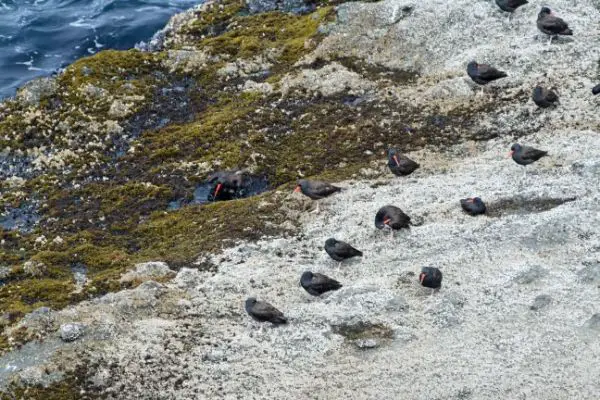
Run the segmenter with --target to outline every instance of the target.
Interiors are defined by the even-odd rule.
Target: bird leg
[[[390,228],[390,235],[388,239],[389,241],[393,241],[394,237],[394,233],[393,229]]]
[[[339,263],[338,261],[337,272],[339,273],[341,267],[342,261],[340,261]]]
[[[550,46],[554,37],[553,35],[550,35],[550,37],[549,41],[547,45]]]

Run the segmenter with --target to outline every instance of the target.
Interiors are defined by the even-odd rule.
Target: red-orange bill
[[[389,218],[385,218],[383,221],[383,222],[385,225],[389,224],[390,221],[391,223],[391,219]]]
[[[395,161],[397,165],[398,167],[399,165],[399,160],[396,154],[395,156],[394,154],[393,158]]]
[[[298,186],[296,186],[293,192],[301,192],[301,188],[299,184]]]

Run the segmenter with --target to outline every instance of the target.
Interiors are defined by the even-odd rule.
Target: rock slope
[[[306,14],[246,13],[252,7],[236,2],[211,2],[176,18],[145,52],[107,52],[78,62],[50,83],[24,88],[20,98],[4,103],[0,128],[6,149],[0,156],[4,210],[20,223],[2,230],[2,362],[0,381],[7,398],[46,398],[50,392],[66,398],[351,398],[480,399],[499,398],[594,399],[597,395],[599,265],[598,260],[598,116],[591,90],[598,78],[596,10],[594,2],[557,3],[552,6],[573,28],[575,36],[548,43],[536,29],[537,4],[522,6],[509,22],[493,2],[394,2],[344,3],[333,8],[320,3]],[[167,213],[168,202],[190,198],[195,186],[213,170],[238,168],[266,176],[274,190],[260,196],[205,206],[189,205]],[[323,201],[320,214],[307,214],[313,203],[290,192],[297,176],[320,176],[349,189]],[[378,207],[394,203],[412,217],[416,225],[390,240],[372,224]],[[242,309],[247,296],[265,299],[285,312],[291,323],[275,329],[252,322]],[[311,298],[297,285],[303,270],[321,271],[345,284],[343,288],[320,299]],[[330,235],[353,244],[364,252],[364,259],[347,262],[338,270],[320,247]],[[472,59],[496,65],[510,76],[480,90],[466,77],[466,63]],[[385,149],[393,144],[423,166],[408,178],[395,178],[385,168]],[[524,170],[505,155],[516,140],[549,151],[550,156]],[[561,105],[540,111],[529,99],[536,84],[557,87]],[[417,285],[421,266],[438,266],[445,276],[441,291],[434,293]],[[478,195],[488,204],[488,215],[474,218],[462,213],[458,199]],[[78,338],[65,344],[59,336],[75,330]]]

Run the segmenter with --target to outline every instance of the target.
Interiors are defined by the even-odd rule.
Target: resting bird
[[[533,163],[537,161],[543,157],[548,155],[547,151],[540,150],[532,147],[527,146],[523,146],[519,144],[514,144],[511,146],[511,150],[509,154],[512,158],[517,164],[525,166]],[[526,176],[526,170],[525,168],[524,176]]]
[[[551,44],[553,38],[559,35],[573,35],[572,31],[564,20],[558,17],[553,14],[550,8],[546,7],[542,7],[542,8],[538,15],[537,22],[537,26],[540,31],[545,34],[550,35],[550,40],[548,44]]]
[[[419,280],[422,286],[434,289],[440,288],[442,281],[442,272],[438,268],[432,267],[423,267],[421,272],[419,276]]]
[[[339,268],[343,260],[358,256],[362,256],[363,253],[345,242],[337,240],[333,238],[328,238],[325,242],[324,248],[328,255],[334,260],[339,262],[338,267]]]
[[[597,85],[592,88],[592,92],[594,95],[598,95],[596,94],[600,93],[600,84]]]
[[[476,83],[480,85],[485,85],[490,82],[508,76],[505,72],[499,70],[486,64],[479,64],[475,61],[471,61],[467,66],[467,72],[470,78]]]
[[[393,231],[398,230],[404,228],[408,228],[411,224],[411,218],[407,215],[399,208],[391,205],[387,205],[379,209],[375,217],[375,225],[377,229],[383,229],[386,227],[390,228],[390,238],[393,237]]]
[[[314,296],[318,296],[329,291],[338,290],[343,286],[339,282],[323,274],[317,273],[313,273],[310,271],[305,271],[301,277],[300,283],[303,288],[310,294]]]
[[[462,209],[467,213],[473,216],[486,213],[486,207],[482,200],[478,197],[473,198],[461,199],[460,202]]]
[[[313,180],[309,180],[301,179],[294,190],[294,192],[300,192],[313,200],[318,200],[329,196],[333,194],[342,190],[342,188],[335,186],[325,182]],[[318,212],[319,210],[319,204],[317,201],[317,207],[315,211]]]
[[[243,184],[243,175],[235,172],[220,171],[213,174],[207,179],[207,182],[214,184],[207,198],[208,201],[220,201],[231,200],[239,197],[238,193]]]
[[[245,308],[248,314],[255,320],[261,322],[270,322],[275,325],[283,324],[287,323],[287,320],[283,313],[277,309],[267,302],[259,301],[255,297],[251,297],[246,300],[245,304]]]
[[[553,91],[549,89],[544,88],[540,86],[536,86],[533,91],[532,96],[533,101],[538,107],[545,108],[549,107],[553,105],[558,102],[558,95]]]
[[[390,170],[394,175],[399,176],[403,176],[408,175],[415,171],[420,165],[416,162],[405,156],[399,154],[395,148],[390,148],[388,151],[388,166]]]

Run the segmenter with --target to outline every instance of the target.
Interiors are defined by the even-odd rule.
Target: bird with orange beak
[[[483,201],[478,197],[472,197],[474,198],[461,199],[460,204],[463,210],[470,215],[474,216],[486,213],[486,207]]]
[[[523,166],[526,166],[533,163],[537,161],[543,157],[548,155],[547,151],[540,150],[529,146],[526,146],[516,143],[511,146],[509,154],[516,163]],[[526,169],[525,167],[523,179],[526,177]]]
[[[442,272],[438,268],[432,267],[423,267],[419,276],[419,280],[422,286],[434,289],[437,289],[441,287],[442,279]]]
[[[390,148],[388,151],[388,166],[390,170],[394,175],[399,176],[405,176],[410,174],[421,166],[416,162],[407,157],[400,154],[398,152],[395,148]]]
[[[393,238],[393,230],[399,230],[405,228],[409,228],[411,224],[411,218],[407,215],[399,208],[391,205],[387,205],[379,209],[375,217],[375,225],[377,229],[382,229],[387,228],[391,231],[390,238]]]
[[[295,187],[294,192],[299,192],[303,194],[313,200],[318,200],[322,199],[342,190],[342,188],[332,185],[326,182],[321,181],[300,179]],[[319,212],[319,204],[317,201],[317,206],[315,212]]]

